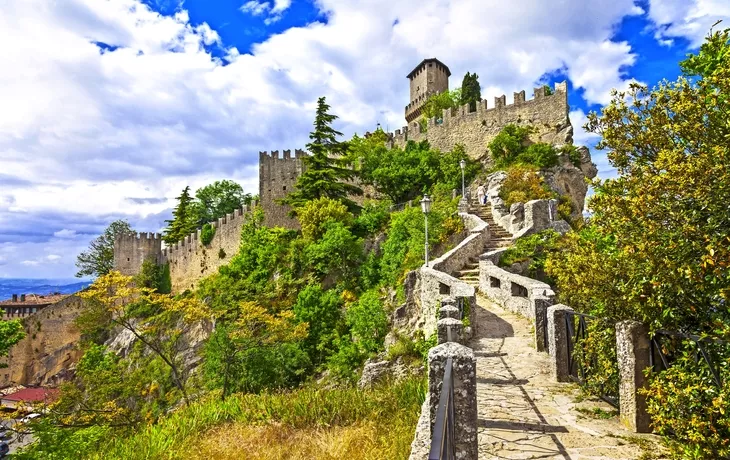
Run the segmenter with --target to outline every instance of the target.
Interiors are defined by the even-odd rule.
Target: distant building
[[[0,301],[0,309],[2,309],[2,320],[8,320],[26,317],[34,314],[41,310],[62,300],[69,295],[55,294],[44,295],[32,294],[13,294],[11,299]]]
[[[0,406],[9,409],[18,409],[31,410],[35,404],[49,404],[53,402],[58,398],[59,390],[50,388],[38,387],[25,388],[6,395],[0,396]]]

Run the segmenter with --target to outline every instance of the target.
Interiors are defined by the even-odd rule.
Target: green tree
[[[88,249],[77,256],[76,265],[79,269],[75,277],[94,276],[102,276],[110,272],[114,267],[114,242],[117,236],[134,233],[129,223],[125,220],[116,220],[109,225],[100,236],[90,242]]]
[[[19,320],[9,320],[7,321],[0,321],[0,358],[7,356],[10,348],[25,337],[25,333],[22,324]],[[0,368],[6,368],[8,364],[4,363],[0,363]]]
[[[463,79],[461,89],[461,96],[460,105],[470,104],[470,111],[476,111],[476,105],[481,99],[481,88],[478,79],[477,73],[471,74],[467,72]]]
[[[167,228],[164,230],[163,239],[167,245],[175,244],[196,230],[198,219],[198,214],[195,203],[190,195],[190,187],[186,186],[183,190],[180,196],[177,197],[178,204],[173,211],[173,219],[164,221],[167,223]]]
[[[337,201],[325,197],[310,201],[300,208],[298,215],[298,219],[301,225],[302,231],[302,236],[307,240],[314,241],[320,238],[326,230],[326,224],[330,222],[342,222],[345,226],[350,227],[353,223],[354,218],[345,205],[338,201]]]
[[[711,33],[699,52],[680,64],[686,75],[672,82],[664,81],[652,89],[633,84],[627,92],[614,92],[612,102],[599,113],[591,113],[586,128],[603,136],[596,148],[608,150],[608,160],[619,172],[618,178],[594,182],[595,195],[588,204],[594,215],[582,232],[569,236],[562,250],[550,255],[545,268],[556,279],[561,300],[580,310],[615,321],[627,319],[641,320],[654,330],[663,329],[730,339],[730,214],[728,210],[730,196],[730,30]],[[713,384],[708,367],[695,361],[696,345],[680,341],[671,348],[677,358],[669,371],[655,375],[648,396],[649,413],[654,416],[654,430],[673,434],[677,456],[697,459],[724,458],[730,453],[727,441],[730,437],[726,390]],[[716,366],[725,374],[730,362],[726,346],[716,357]]]
[[[197,227],[201,226],[206,223],[211,222],[251,203],[254,197],[249,193],[245,193],[240,184],[230,180],[220,180],[199,189],[195,192],[195,204],[197,216]]]
[[[431,95],[424,104],[421,110],[422,115],[421,120],[427,120],[434,117],[438,119],[442,118],[443,114],[443,110],[453,108],[459,106],[462,95],[462,91],[459,87],[453,90]]]
[[[302,159],[305,170],[297,179],[296,190],[283,199],[281,203],[290,205],[294,213],[309,200],[326,197],[343,202],[351,210],[355,210],[359,207],[348,197],[354,195],[362,195],[362,189],[346,181],[352,180],[357,173],[347,165],[347,158],[342,157],[347,153],[348,143],[336,140],[342,133],[331,127],[331,123],[339,117],[329,113],[330,106],[326,102],[325,97],[319,97],[314,126],[314,130],[310,134],[311,141],[306,146],[310,154]]]

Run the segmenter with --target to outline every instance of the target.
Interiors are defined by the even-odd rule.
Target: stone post
[[[440,344],[448,342],[462,342],[463,326],[462,321],[454,318],[445,318],[438,321],[437,326],[438,343]]]
[[[629,429],[638,433],[651,433],[650,418],[646,410],[646,398],[637,391],[648,385],[648,380],[644,374],[644,370],[650,366],[650,347],[649,330],[647,326],[635,321],[623,321],[616,324],[616,341],[620,380],[619,388],[620,416],[621,422]]]
[[[446,304],[439,309],[439,319],[443,319],[447,318],[460,319],[460,313],[458,308],[450,304]]]
[[[547,311],[548,329],[548,345],[551,362],[551,376],[558,382],[567,382],[571,381],[569,371],[568,360],[570,359],[567,342],[567,331],[565,317],[565,313],[574,311],[569,307],[562,304],[559,304],[548,307]]]
[[[449,342],[437,346],[431,349],[428,354],[429,370],[428,378],[431,431],[433,433],[441,392],[447,359],[452,357],[452,374],[454,389],[454,429],[456,449],[456,458],[466,460],[476,460],[478,456],[477,421],[476,368],[476,363],[472,349],[457,343]]]
[[[553,298],[542,296],[537,296],[531,301],[534,303],[535,325],[534,337],[536,350],[542,352],[548,352],[547,319],[547,308],[553,304]]]
[[[458,206],[457,204],[457,209],[459,213],[468,213],[469,211],[469,203],[467,199],[468,198],[462,197],[459,201]]]

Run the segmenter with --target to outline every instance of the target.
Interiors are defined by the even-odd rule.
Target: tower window
[[[130,258],[127,259],[129,263],[130,259]]]
[[[283,190],[286,191],[286,186],[283,186]]]

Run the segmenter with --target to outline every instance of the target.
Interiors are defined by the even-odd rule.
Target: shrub
[[[297,216],[301,225],[302,235],[306,240],[313,241],[319,239],[325,232],[326,225],[330,222],[340,222],[346,227],[350,227],[354,220],[353,216],[342,202],[325,197],[323,197],[309,201],[303,206],[297,210]]]
[[[516,162],[534,165],[540,168],[547,168],[555,166],[558,164],[558,156],[556,150],[551,145],[544,143],[535,143],[526,148],[523,152],[518,154],[514,160]]]
[[[529,127],[518,126],[513,124],[507,124],[500,132],[488,145],[495,163],[506,162],[507,165],[523,151],[525,142],[531,130]]]
[[[507,249],[501,256],[499,262],[499,266],[508,267],[515,263],[519,263],[527,260],[531,260],[529,268],[529,276],[550,282],[544,272],[545,263],[549,253],[557,249],[561,235],[554,230],[550,229],[538,233],[520,238],[516,240],[514,245]]]
[[[523,165],[515,165],[508,169],[506,178],[500,191],[500,196],[505,202],[507,209],[513,204],[519,202],[525,203],[528,201],[539,199],[547,199],[552,197],[552,192],[548,190],[543,179],[538,173],[534,167]]]
[[[715,367],[724,385],[719,387],[715,383],[709,367],[701,357],[697,358],[697,345],[692,341],[683,341],[674,349],[676,358],[669,369],[654,375],[648,389],[643,392],[647,397],[647,411],[651,415],[653,427],[657,433],[670,437],[669,445],[673,455],[678,458],[697,459],[717,459],[730,457],[730,387],[727,383],[730,379],[730,346],[726,344],[713,344],[707,341],[703,344],[705,351],[715,359]]]
[[[216,229],[211,223],[207,223],[202,227],[201,234],[201,241],[205,246],[209,245],[212,241],[215,234]]]
[[[388,318],[378,294],[378,290],[371,290],[364,293],[357,302],[350,306],[346,313],[346,321],[352,333],[353,339],[362,352],[368,354],[376,353],[382,349],[383,345],[383,340],[388,330],[389,323]]]
[[[560,152],[568,155],[571,162],[574,166],[579,168],[582,162],[581,155],[576,146],[571,144],[566,144],[561,147]]]

